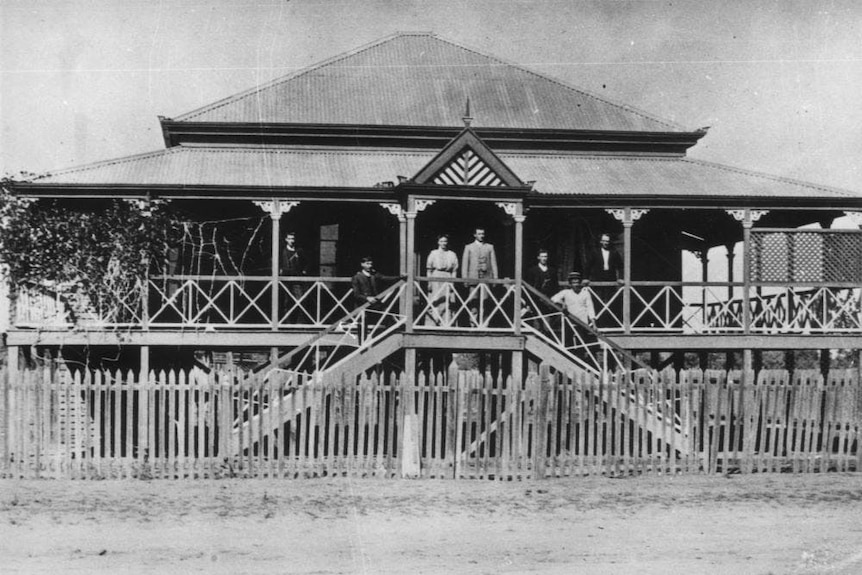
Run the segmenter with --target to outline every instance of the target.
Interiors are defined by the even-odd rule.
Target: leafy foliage
[[[53,200],[33,200],[12,195],[4,185],[0,197],[0,258],[13,285],[22,286],[28,285],[47,286],[63,296],[80,299],[85,298],[101,310],[103,319],[120,320],[125,310],[134,309],[140,297],[139,280],[144,277],[150,261],[163,261],[169,244],[179,232],[179,223],[172,217],[164,203],[139,203],[119,200],[76,202]]]

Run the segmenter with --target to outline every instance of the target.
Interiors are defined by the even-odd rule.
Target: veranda
[[[827,227],[835,213],[821,217],[826,228],[773,227],[815,218],[807,211],[751,210],[543,209],[541,205],[532,208],[536,215],[510,217],[505,210],[518,211],[520,204],[496,205],[478,202],[411,200],[413,218],[404,218],[398,204],[358,205],[351,208],[363,225],[344,216],[336,220],[324,203],[282,209],[276,201],[259,203],[271,212],[268,218],[249,202],[232,202],[219,206],[241,215],[236,226],[198,222],[195,234],[187,234],[172,261],[152,262],[150,274],[139,278],[136,288],[107,304],[97,294],[72,297],[46,284],[18,287],[10,316],[10,345],[31,346],[116,345],[118,333],[128,351],[180,344],[191,349],[257,346],[261,349],[291,349],[340,321],[354,309],[349,283],[360,254],[375,254],[379,269],[390,276],[390,284],[403,277],[405,286],[397,312],[410,333],[521,335],[520,311],[529,298],[523,272],[540,245],[550,249],[560,272],[584,268],[592,243],[600,230],[611,230],[625,261],[620,283],[596,281],[589,286],[600,329],[626,350],[659,351],[754,350],[754,360],[746,366],[756,370],[761,349],[853,349],[862,330],[862,295],[858,281],[862,251],[861,232]],[[467,242],[475,221],[485,222],[500,254],[501,279],[478,281],[456,278],[447,281],[447,308],[442,312],[424,270],[423,257],[433,246],[435,230],[454,228],[452,243]],[[277,267],[284,229],[297,230],[310,262],[307,276],[283,276]],[[683,273],[683,254],[694,253],[701,259],[700,280]],[[727,261],[718,266],[724,278],[709,269],[709,249],[724,246]],[[481,303],[473,318],[465,317],[472,300]],[[762,219],[771,227],[754,227]]]

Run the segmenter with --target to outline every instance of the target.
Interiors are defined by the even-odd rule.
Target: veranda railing
[[[391,372],[362,378],[321,381],[280,380],[237,371],[144,373],[75,372],[56,365],[3,374],[3,420],[0,471],[6,477],[140,478],[368,476],[399,477],[405,457],[416,455],[423,477],[509,479],[557,476],[701,473],[859,471],[862,467],[862,398],[857,370],[835,370],[825,378],[815,371],[763,371],[758,374],[716,371],[636,371],[630,377],[620,373],[606,380],[583,373],[572,378],[544,370],[521,381],[497,374],[456,371],[421,375],[411,384],[403,374]],[[418,422],[416,431],[408,436],[403,421],[412,413]],[[672,406],[675,417],[657,417],[656,406]],[[231,438],[238,424],[248,438],[236,443]],[[264,409],[277,398],[288,397],[277,410]]]
[[[16,327],[62,329],[77,326],[112,329],[230,328],[235,329],[324,329],[348,314],[353,309],[349,277],[282,277],[274,284],[270,276],[151,276],[146,294],[134,291],[110,302],[80,296],[63,296],[47,286],[28,286],[17,291],[11,323]],[[740,333],[745,331],[743,285],[738,282],[632,282],[626,328],[623,285],[595,282],[587,288],[592,295],[599,329],[608,332],[654,333]],[[749,288],[750,333],[862,333],[862,287],[852,283],[807,283],[792,284],[758,283]],[[478,282],[461,278],[416,277],[415,325],[424,329],[469,329],[487,331],[512,331],[517,319],[514,307],[516,281],[503,279]],[[278,298],[273,309],[273,287]]]
[[[253,328],[290,327],[324,328],[348,314],[353,308],[350,277],[300,277],[282,276],[274,283],[271,276],[156,276],[149,279],[148,310],[148,323],[150,327],[208,327]],[[275,285],[276,305],[273,310],[273,291]]]

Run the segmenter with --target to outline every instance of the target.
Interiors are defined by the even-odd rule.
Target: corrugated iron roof
[[[636,156],[605,156],[568,154],[552,155],[528,154],[500,154],[500,158],[523,180],[536,180],[535,190],[541,194],[573,196],[664,196],[768,198],[792,198],[817,196],[823,198],[861,198],[858,193],[684,157]]]
[[[112,160],[55,172],[34,180],[34,184],[117,186],[131,185],[253,187],[368,188],[382,181],[396,181],[398,176],[412,177],[436,155],[435,151],[387,151],[332,149],[192,147],[178,146],[167,150]],[[535,181],[535,192],[544,195],[591,197],[638,196],[777,198],[861,198],[856,193],[683,157],[500,153],[499,157],[523,181]]]
[[[230,186],[310,187],[371,187],[382,181],[396,181],[398,175],[411,176],[433,157],[434,152],[423,152],[299,149],[196,147],[179,146],[162,151],[127,157],[54,172],[34,181],[38,184],[105,185]]]
[[[399,33],[263,85],[177,117],[175,121],[190,122],[290,123],[433,126],[460,126],[468,96],[475,126],[526,129],[558,129],[670,132],[686,132],[681,126],[629,106],[617,103],[520,66],[440,38],[430,33]]]

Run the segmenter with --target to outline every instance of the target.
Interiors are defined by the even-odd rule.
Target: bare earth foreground
[[[862,475],[821,475],[689,476],[618,479],[597,478],[515,482],[318,479],[295,481],[263,480],[154,481],[0,481],[0,572],[7,573],[466,573],[839,573],[862,574]]]

